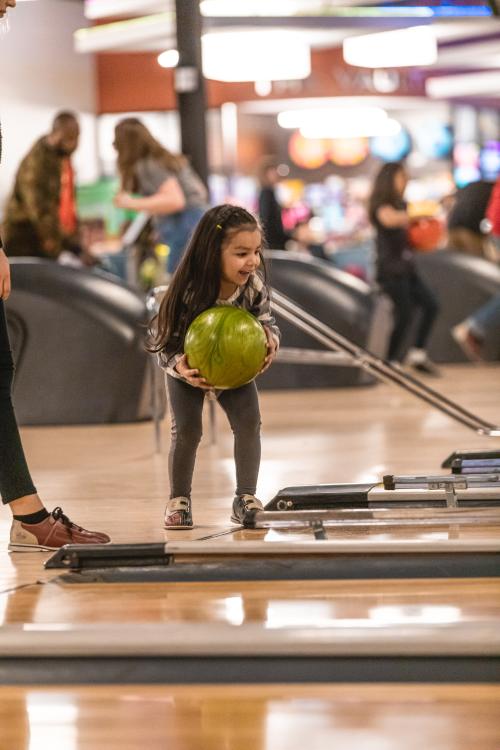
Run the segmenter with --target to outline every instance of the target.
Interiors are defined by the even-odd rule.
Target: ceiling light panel
[[[162,38],[167,42],[175,33],[175,16],[171,13],[164,13],[80,29],[74,33],[75,51],[82,53],[96,52],[106,50],[136,48],[136,44],[142,44],[150,40],[158,40]]]
[[[426,26],[416,26],[410,28],[351,37],[344,40],[343,45],[343,54],[345,62],[354,66],[373,68],[382,68],[430,65],[436,61],[438,55],[436,38],[431,28]]]
[[[439,99],[454,98],[458,98],[470,96],[490,96],[496,98],[499,96],[500,88],[500,70],[498,71],[489,71],[457,75],[443,76],[429,78],[426,82],[426,92],[429,97]]]
[[[139,16],[150,13],[157,13],[176,10],[174,0],[85,0],[84,11],[86,18],[93,20],[105,18]]]

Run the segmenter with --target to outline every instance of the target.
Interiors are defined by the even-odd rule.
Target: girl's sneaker
[[[262,503],[253,495],[246,494],[235,496],[233,503],[231,521],[240,524],[245,525],[248,520],[253,516],[256,511],[264,509]]]
[[[191,511],[191,499],[181,496],[170,499],[167,503],[165,511],[164,525],[166,529],[189,529],[193,528],[193,523]]]

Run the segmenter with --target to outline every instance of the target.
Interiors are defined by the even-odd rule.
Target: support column
[[[182,152],[189,157],[193,167],[206,184],[208,179],[208,166],[206,124],[206,101],[205,82],[203,77],[201,47],[202,20],[198,0],[176,0],[177,47],[179,54],[179,62],[175,72],[175,83],[180,119]]]

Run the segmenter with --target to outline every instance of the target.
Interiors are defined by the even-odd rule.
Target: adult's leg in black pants
[[[10,548],[19,551],[34,549],[54,549],[68,543],[87,544],[107,543],[111,540],[105,533],[88,531],[72,523],[58,507],[51,514],[46,510],[33,484],[26,461],[13,408],[11,396],[11,387],[14,369],[8,336],[3,300],[0,300],[0,493],[3,504],[8,504],[14,518],[12,524],[10,539]]]
[[[3,300],[0,300],[0,452],[0,493],[3,503],[10,505],[12,513],[25,514],[35,513],[43,508],[30,475],[23,449],[15,416],[11,396],[11,388],[14,372],[14,368],[8,334]]]
[[[414,302],[421,310],[421,314],[415,341],[415,347],[419,349],[425,349],[433,325],[439,311],[439,306],[437,298],[432,291],[414,271],[411,277],[411,295]]]
[[[390,298],[393,304],[394,327],[391,333],[387,358],[391,361],[399,361],[402,357],[402,349],[406,335],[411,324],[414,311],[413,297],[411,287],[411,278],[409,274],[401,274],[403,275],[390,277],[379,280],[383,290]]]

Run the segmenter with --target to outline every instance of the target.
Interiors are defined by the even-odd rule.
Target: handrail
[[[500,437],[500,427],[489,422],[474,414],[455,402],[442,395],[399,367],[383,360],[362,347],[355,344],[313,316],[276,289],[272,289],[271,304],[272,309],[291,324],[305,332],[332,352],[340,352],[347,356],[353,366],[362,368],[380,380],[400,387],[482,436],[493,437]],[[148,296],[149,309],[152,314],[158,295],[166,292],[166,285],[152,289]],[[287,359],[298,364],[297,350],[289,350],[283,358],[284,363]],[[307,350],[304,364],[312,364],[314,357],[313,351]],[[328,364],[345,366],[349,364],[347,359],[331,360]],[[318,364],[327,364],[323,351],[317,350]]]
[[[365,370],[379,379],[399,386],[444,413],[451,418],[484,436],[500,437],[500,427],[493,424],[477,416],[434,390],[397,366],[383,360],[362,347],[355,344],[307,312],[283,294],[273,289],[271,303],[273,310],[290,323],[306,333],[330,350],[347,353],[352,359],[352,364]]]

